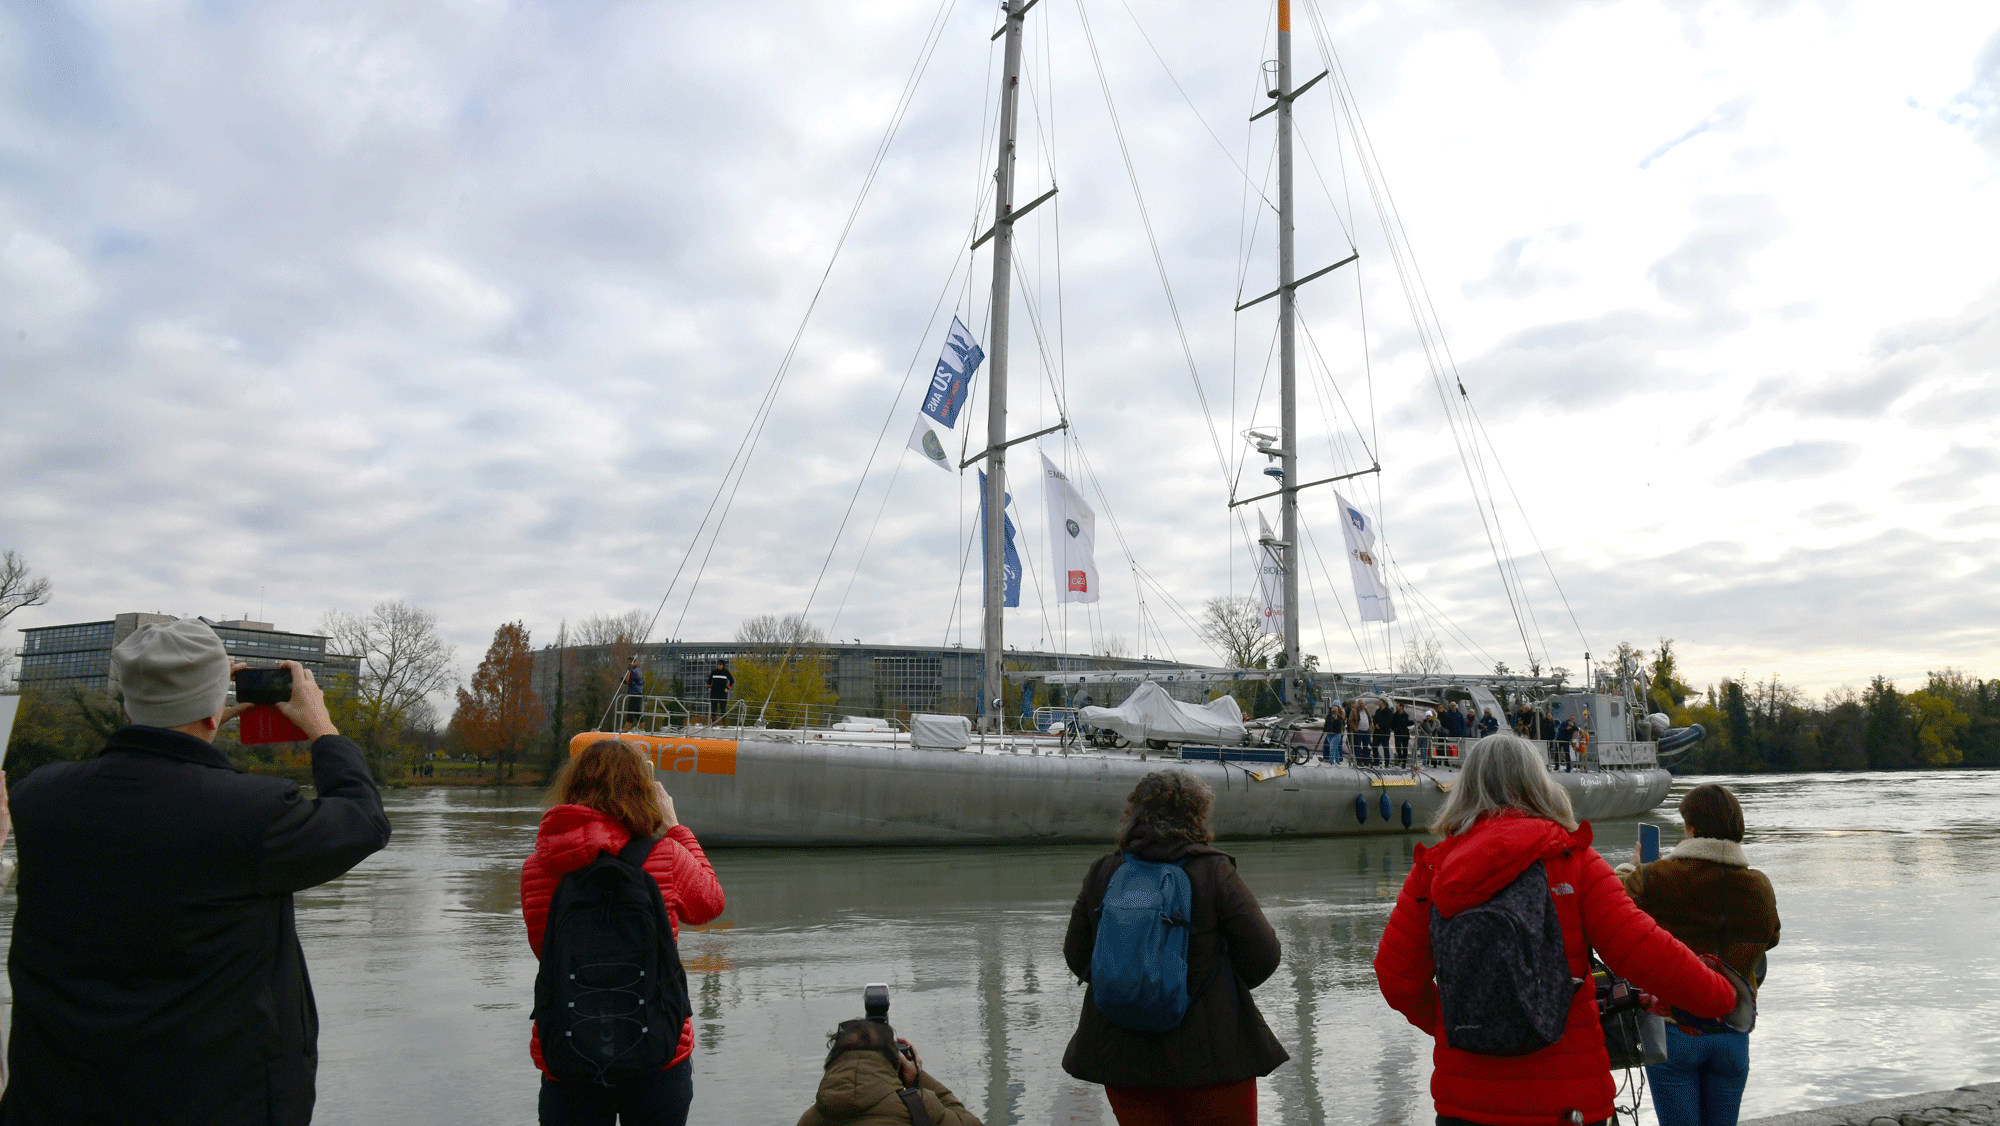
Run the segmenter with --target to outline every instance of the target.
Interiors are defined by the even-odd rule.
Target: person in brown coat
[[[1103,1085],[1120,1126],[1195,1122],[1252,1126],[1256,1121],[1255,1079],[1269,1074],[1289,1058],[1254,1005],[1250,991],[1271,977],[1282,955],[1276,934],[1236,870],[1235,859],[1211,847],[1213,792],[1186,771],[1168,770],[1146,775],[1130,794],[1117,839],[1118,850],[1093,863],[1075,903],[1064,944],[1065,959],[1074,974],[1088,985],[1099,917],[1108,885],[1127,855],[1155,863],[1179,863],[1189,878],[1192,900],[1187,961],[1190,1004],[1179,1026],[1159,1034],[1140,1032],[1115,1024],[1097,1007],[1093,990],[1087,989],[1078,1025],[1064,1055],[1063,1070],[1079,1080]]]
[[[878,1020],[860,1019],[843,1022],[830,1037],[829,1054],[813,1106],[803,1114],[797,1126],[900,1126],[916,1121],[910,1103],[919,1104],[932,1126],[982,1126],[951,1092],[924,1069],[921,1058],[907,1040],[897,1039],[889,1025]]]
[[[1707,783],[1690,790],[1679,805],[1687,837],[1666,856],[1651,863],[1621,865],[1618,872],[1633,901],[1692,951],[1719,957],[1755,988],[1761,982],[1765,951],[1779,944],[1780,926],[1772,885],[1764,874],[1750,867],[1742,846],[1746,826],[1739,802],[1725,786]],[[1685,1029],[1670,1023],[1667,1032],[1669,1062],[1647,1068],[1660,1126],[1714,1126],[1735,1123],[1749,1069],[1747,1032]]]

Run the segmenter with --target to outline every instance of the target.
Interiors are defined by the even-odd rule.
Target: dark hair
[[[1741,842],[1745,834],[1745,822],[1739,801],[1730,790],[1720,784],[1704,784],[1691,789],[1682,799],[1678,810],[1694,836]]]
[[[828,1037],[829,1051],[823,1067],[830,1068],[842,1054],[858,1050],[880,1052],[889,1062],[892,1069],[900,1072],[901,1058],[894,1031],[888,1023],[867,1018],[858,1018],[841,1022]]]
[[[1158,840],[1178,839],[1204,844],[1214,840],[1214,832],[1209,822],[1214,802],[1213,791],[1204,783],[1183,770],[1165,770],[1146,774],[1130,794],[1120,824],[1117,840],[1120,851],[1127,850],[1136,838],[1143,836]]]
[[[550,791],[553,804],[579,804],[611,816],[636,837],[652,837],[660,832],[666,821],[654,785],[653,771],[643,744],[605,738],[591,744],[569,758]]]

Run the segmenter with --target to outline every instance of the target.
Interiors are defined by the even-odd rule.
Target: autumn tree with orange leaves
[[[520,621],[500,625],[486,654],[472,677],[470,688],[459,688],[451,729],[458,742],[472,752],[482,764],[492,758],[498,780],[503,770],[509,778],[522,752],[534,743],[544,722],[544,709],[531,684],[534,659],[529,633]]]

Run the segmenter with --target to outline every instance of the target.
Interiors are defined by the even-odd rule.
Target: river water
[[[863,983],[890,982],[893,1025],[923,1051],[928,1067],[988,1124],[1108,1124],[1113,1121],[1100,1090],[1066,1077],[1059,1063],[1083,996],[1060,957],[1068,910],[1096,847],[717,851],[711,854],[730,901],[724,917],[681,938],[697,1016],[695,1123],[792,1123],[813,1098],[827,1031],[860,1011]],[[1774,881],[1785,928],[1762,996],[1744,1117],[2000,1079],[2000,772],[1722,778],[1744,800],[1751,861]],[[537,1076],[526,1054],[534,963],[517,910],[519,861],[530,850],[542,807],[533,791],[393,792],[394,843],[345,878],[298,896],[298,919],[322,1014],[318,1123],[533,1123]],[[1372,979],[1371,956],[1420,835],[1226,844],[1284,942],[1284,963],[1254,998],[1293,1059],[1259,1086],[1264,1123],[1429,1123],[1429,1040],[1384,1006]],[[1615,861],[1631,851],[1638,820],[1598,823],[1597,848]],[[1654,819],[1679,839],[1672,807],[1695,779],[1682,779]],[[698,834],[699,811],[681,811]]]

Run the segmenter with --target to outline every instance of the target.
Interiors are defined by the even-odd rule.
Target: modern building
[[[817,647],[825,657],[828,685],[838,698],[838,707],[860,715],[911,712],[977,713],[984,680],[983,650],[953,646],[880,645],[829,643]],[[542,649],[536,653],[533,688],[544,701],[551,699],[558,656],[568,659],[575,670],[608,670],[628,653],[638,656],[651,694],[695,698],[705,695],[707,678],[718,658],[737,663],[751,647],[732,642],[671,642],[627,647],[604,646]],[[1010,650],[1005,657],[1009,669],[1073,671],[1186,668],[1183,662]],[[1092,686],[1092,699],[1068,701],[1113,705],[1131,693],[1132,685]],[[1204,688],[1172,686],[1170,692],[1191,702],[1206,702]],[[1018,710],[1017,696],[1006,707],[1010,714]],[[1021,691],[1015,683],[1009,693]]]
[[[18,680],[24,688],[33,683],[61,682],[107,688],[111,650],[142,626],[175,621],[172,615],[127,612],[110,620],[23,629]],[[232,659],[253,666],[271,667],[285,660],[297,660],[323,682],[333,675],[357,673],[359,657],[328,652],[325,636],[276,630],[274,624],[241,619],[210,623]]]

